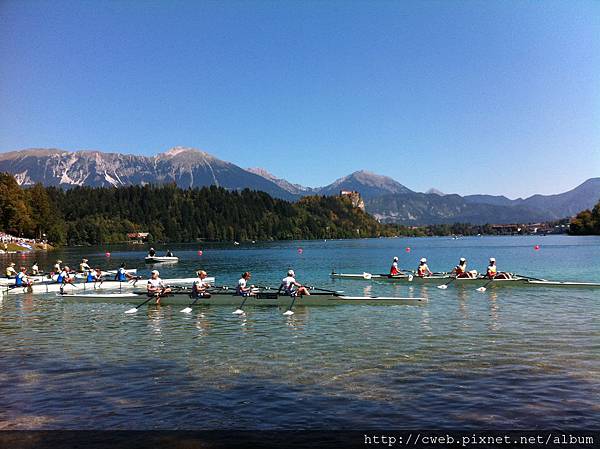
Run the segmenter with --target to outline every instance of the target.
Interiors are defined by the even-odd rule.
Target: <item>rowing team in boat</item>
[[[88,263],[88,259],[83,258],[80,264],[78,271],[72,270],[67,266],[61,266],[63,260],[57,260],[53,267],[53,271],[49,275],[50,280],[57,274],[55,282],[59,284],[73,283],[73,275],[80,274],[84,274],[87,282],[102,282],[105,278],[100,268],[92,268]],[[34,280],[29,278],[26,267],[22,266],[17,273],[15,267],[15,263],[11,262],[5,270],[6,277],[15,279],[14,287],[27,287],[33,284]],[[114,276],[114,280],[124,282],[137,278],[126,271],[126,263],[122,263]],[[42,275],[36,260],[31,268],[31,275]]]
[[[308,288],[304,286],[297,281],[293,270],[289,270],[286,277],[282,279],[278,292],[293,297],[310,295]],[[166,296],[173,292],[171,288],[163,283],[159,276],[160,274],[158,270],[153,270],[147,284],[147,296],[156,298],[156,304],[160,304],[160,298]],[[207,275],[206,271],[198,269],[197,273],[198,279],[194,281],[191,291],[191,296],[196,299],[201,298],[211,298],[210,290],[212,287],[210,283],[206,281]],[[253,285],[248,284],[251,278],[251,272],[244,272],[238,281],[236,288],[236,295],[244,297],[256,296],[258,289]]]
[[[467,262],[466,258],[462,257],[457,265],[453,268],[451,274],[458,278],[477,278],[478,274],[477,270],[467,270]],[[487,268],[485,277],[489,279],[512,279],[512,274],[505,272],[498,272],[496,264],[496,259],[492,257],[489,260],[489,264]],[[426,277],[431,276],[434,274],[428,267],[426,258],[421,258],[420,263],[416,271],[416,275],[420,277]],[[404,272],[409,270],[400,270],[398,266],[398,257],[394,257],[390,270],[390,276],[400,276]]]

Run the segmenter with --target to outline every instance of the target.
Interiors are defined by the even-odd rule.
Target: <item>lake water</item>
[[[464,255],[472,268],[483,270],[489,257],[495,256],[501,269],[543,278],[600,282],[600,237],[547,236],[543,237],[499,237],[392,239],[263,243],[234,245],[189,245],[170,248],[182,259],[178,264],[160,266],[161,277],[190,276],[200,267],[217,277],[217,284],[233,285],[242,271],[251,269],[254,283],[276,285],[289,267],[295,268],[299,281],[356,294],[419,295],[430,300],[423,306],[373,306],[297,307],[294,316],[285,318],[279,308],[248,309],[246,317],[233,316],[231,307],[197,307],[190,316],[178,312],[182,307],[150,306],[131,316],[123,313],[131,305],[65,303],[53,296],[8,297],[0,305],[0,429],[223,429],[388,428],[473,429],[600,428],[600,289],[497,288],[481,293],[466,287],[437,288],[329,279],[331,270],[360,273],[386,271],[393,256],[399,255],[402,268],[415,268],[420,257],[427,257],[432,271],[447,271]],[[75,267],[84,254],[94,266],[115,267],[122,261],[146,274],[149,268],[142,263],[146,247],[72,248],[38,256],[45,268],[58,257]],[[30,265],[33,256],[5,255],[0,261],[18,260]]]

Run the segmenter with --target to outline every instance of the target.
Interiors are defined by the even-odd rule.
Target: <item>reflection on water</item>
[[[499,313],[498,294],[494,291],[489,294],[490,321],[490,325],[489,327],[491,331],[495,331],[499,330],[500,326],[499,319]]]
[[[597,325],[600,305],[593,290],[491,288],[482,294],[471,289],[372,282],[330,280],[319,267],[342,260],[348,272],[376,271],[378,260],[406,245],[397,238],[380,242],[329,241],[322,249],[305,242],[303,258],[297,256],[295,243],[236,249],[206,249],[203,264],[224,283],[234,284],[227,276],[241,253],[256,266],[254,276],[264,282],[281,279],[281,267],[293,266],[316,285],[357,295],[391,295],[427,298],[425,305],[305,307],[295,303],[293,316],[282,316],[288,307],[247,307],[245,316],[232,315],[235,306],[199,306],[188,315],[180,312],[184,306],[142,306],[136,315],[123,314],[132,305],[68,303],[54,297],[9,297],[0,303],[0,428],[222,429],[335,428],[512,428],[600,428],[597,399],[600,394],[600,330]],[[507,264],[529,257],[529,245],[508,250],[496,240],[481,239]],[[433,264],[450,256],[444,239],[414,239],[410,246],[425,245]],[[593,248],[561,245],[555,251],[568,251],[556,260],[568,260],[574,254],[591,265],[597,261],[600,245]],[[163,268],[181,276],[198,263],[196,252],[179,250],[182,264]],[[478,249],[469,238],[451,242],[469,253],[481,251],[487,258],[490,248]],[[64,254],[63,259],[80,257],[77,252]]]

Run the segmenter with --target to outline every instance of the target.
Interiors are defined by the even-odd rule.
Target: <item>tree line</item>
[[[231,191],[214,186],[191,189],[181,189],[174,185],[152,185],[105,188],[78,187],[65,190],[55,187],[44,187],[40,183],[28,188],[20,187],[12,175],[0,173],[0,227],[13,235],[47,240],[57,245],[93,245],[124,242],[129,232],[149,232],[151,241],[184,242],[202,239],[213,241],[229,241],[344,238],[389,236],[402,230],[408,235],[417,233],[407,228],[390,228],[377,222],[373,217],[359,209],[353,207],[349,199],[337,197],[310,196],[293,203],[276,199],[263,192],[247,190]]]
[[[230,191],[216,186],[188,189],[182,189],[173,184],[99,188],[77,187],[65,190],[57,187],[45,187],[40,184],[25,188],[20,186],[12,175],[0,172],[0,229],[13,235],[46,240],[56,245],[95,245],[126,242],[129,232],[150,232],[150,241],[171,242],[189,242],[198,240],[221,241],[324,239],[406,236],[431,236],[495,234],[490,225],[479,226],[461,223],[424,226],[409,226],[382,224],[360,209],[353,207],[349,198],[334,196],[308,196],[294,203],[274,198],[263,192],[250,190]],[[591,214],[598,213],[598,205]]]
[[[570,234],[575,235],[600,235],[600,200],[592,210],[585,210],[577,214],[575,218],[571,220],[569,231]]]

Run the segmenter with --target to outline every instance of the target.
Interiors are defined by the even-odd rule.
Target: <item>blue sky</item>
[[[196,147],[244,167],[262,167],[293,182],[311,186],[324,185],[355,170],[365,169],[392,177],[414,190],[423,191],[433,186],[446,192],[504,194],[511,197],[566,191],[589,177],[600,177],[600,2],[506,1],[337,1],[61,1],[1,0],[0,15],[0,152],[30,147],[89,149],[152,155],[177,145]]]

